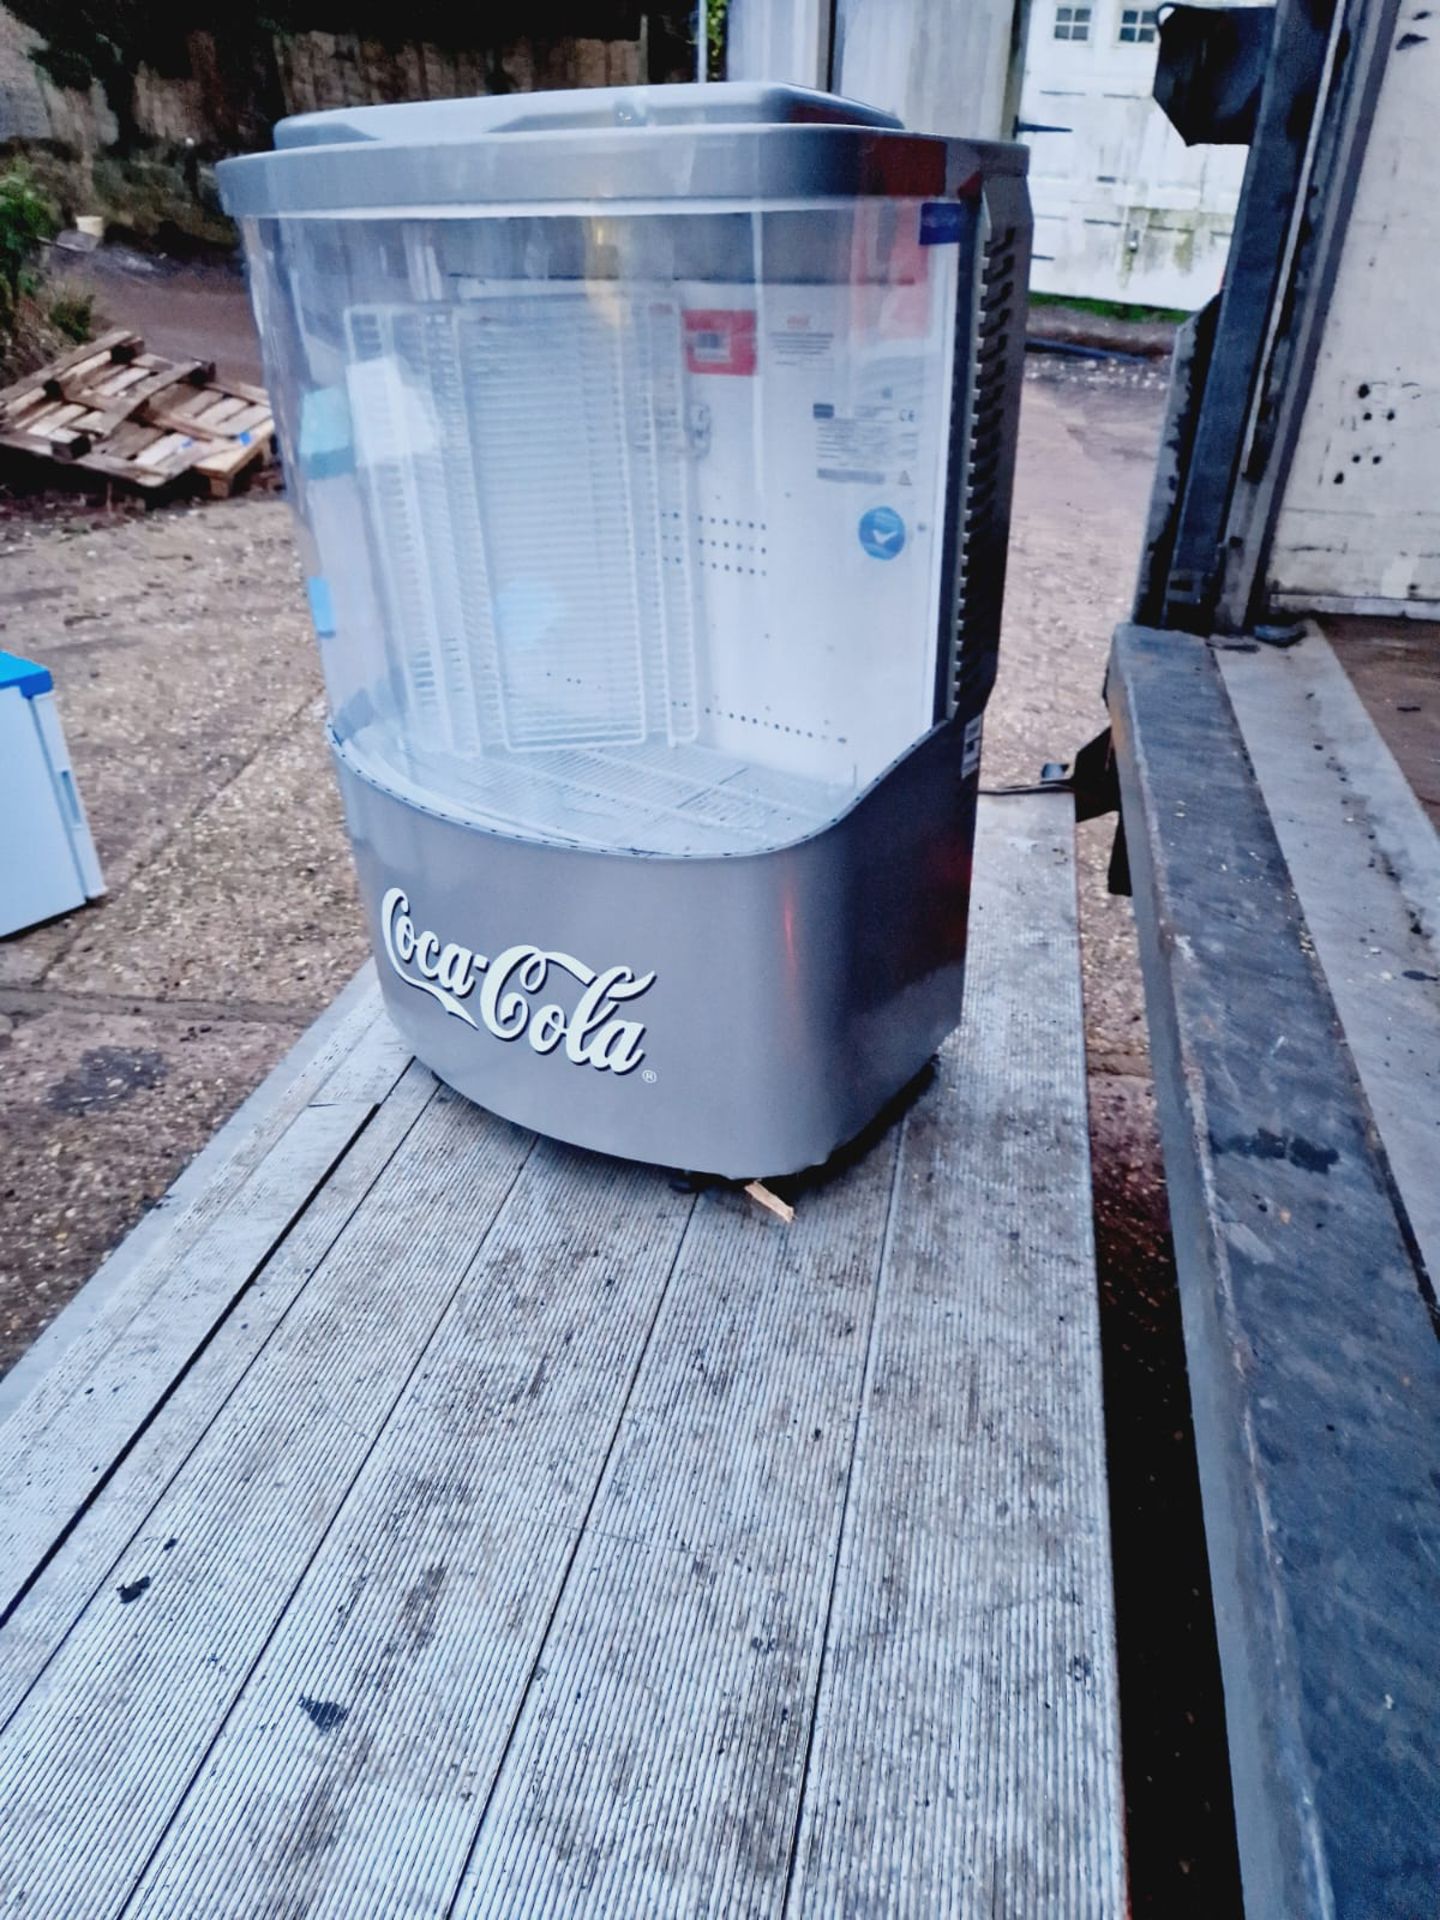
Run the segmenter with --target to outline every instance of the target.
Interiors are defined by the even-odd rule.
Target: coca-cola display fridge
[[[330,704],[330,736],[384,994],[400,1031],[437,1075],[502,1116],[585,1147],[731,1177],[781,1174],[823,1161],[912,1079],[959,1017],[982,716],[995,671],[1023,347],[1030,222],[1022,148],[915,135],[886,113],[799,89],[718,84],[524,95],[323,112],[280,123],[274,151],[224,163],[221,191],[242,232]]]

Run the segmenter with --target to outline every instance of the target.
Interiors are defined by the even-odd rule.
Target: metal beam
[[[1230,503],[1305,165],[1311,124],[1321,92],[1336,0],[1278,0],[1271,60],[1248,160],[1221,297],[1214,345],[1192,455],[1183,479],[1161,625],[1208,631],[1219,586]]]
[[[1252,414],[1249,438],[1229,506],[1215,621],[1218,631],[1242,632],[1264,613],[1264,570],[1306,404],[1348,228],[1376,104],[1394,38],[1400,0],[1345,0],[1333,65],[1304,192],[1304,217],[1299,223],[1282,297],[1278,300]]]
[[[1173,633],[1124,626],[1116,634],[1108,685],[1133,873],[1220,1651],[1245,1902],[1251,1920],[1346,1920],[1432,1912],[1440,1871],[1440,1763],[1434,1736],[1440,1697],[1434,1638],[1440,1544],[1440,1345],[1361,1089],[1211,647]]]

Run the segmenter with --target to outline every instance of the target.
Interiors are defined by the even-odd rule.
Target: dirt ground
[[[19,1354],[352,973],[365,954],[339,808],[322,741],[320,683],[284,499],[262,495],[142,514],[68,502],[0,502],[0,645],[48,664],[110,892],[102,904],[0,943],[0,1370]],[[1082,931],[1135,1912],[1213,1920],[1237,1910],[1219,1700],[1164,1197],[1130,905],[1104,890],[1113,821],[1082,828]],[[1101,686],[1110,631],[1129,603],[1163,402],[1163,368],[1038,360],[1026,384],[1003,663],[987,726],[984,778],[989,785],[1033,777],[1044,760],[1066,759],[1104,725]],[[255,348],[238,279],[221,268],[176,278],[120,265],[95,269],[108,318],[140,327],[160,351],[208,351],[233,375],[256,377]]]

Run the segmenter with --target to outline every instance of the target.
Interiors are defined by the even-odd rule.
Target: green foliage
[[[1032,292],[1028,298],[1031,308],[1048,306],[1065,308],[1099,317],[1138,323],[1163,322],[1182,322],[1191,316],[1186,310],[1130,304],[1111,300],[1067,295]]]
[[[712,80],[723,80],[725,74],[726,29],[729,0],[705,0],[707,33],[707,75]]]
[[[59,225],[55,207],[38,186],[28,166],[18,161],[0,174],[0,327],[8,334],[20,296],[34,290],[33,265],[41,243],[53,235]]]
[[[235,230],[219,209],[212,170],[202,167],[191,177],[184,163],[152,150],[147,153],[97,155],[92,163],[89,208],[105,217],[109,228],[129,237],[130,241],[181,253],[189,247],[227,249],[235,246]]]
[[[61,286],[54,291],[48,303],[47,316],[49,323],[56,331],[77,344],[82,344],[92,338],[94,330],[95,295],[77,287]]]

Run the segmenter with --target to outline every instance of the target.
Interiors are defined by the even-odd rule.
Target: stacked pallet
[[[116,328],[0,391],[0,447],[76,466],[156,495],[187,485],[206,485],[213,496],[226,497],[239,479],[270,460],[274,442],[273,417],[265,390],[238,382],[217,383],[213,362],[168,359],[145,351],[141,335]]]

